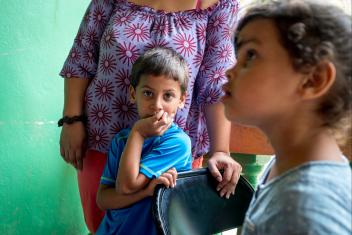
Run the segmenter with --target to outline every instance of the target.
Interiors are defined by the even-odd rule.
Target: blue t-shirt
[[[179,172],[189,170],[191,170],[192,155],[191,152],[191,141],[187,134],[175,124],[172,124],[170,128],[161,136],[152,137],[145,139],[142,150],[140,168],[140,172],[150,179],[159,177],[164,172],[173,167]],[[128,207],[120,209],[108,209],[96,233],[97,235],[102,234],[117,234],[126,235],[124,234],[135,235],[146,234],[150,235],[157,234],[156,229],[152,216],[151,207],[151,196],[139,201]],[[108,158],[101,179],[101,184],[108,185],[114,188],[118,171],[120,158],[131,129],[124,129],[117,134],[112,141],[108,155]]]
[[[247,212],[241,235],[268,234],[272,235],[297,234],[310,234],[329,235],[333,234],[344,235],[352,235],[352,224],[351,173],[351,169],[346,158],[345,163],[341,163],[329,161],[316,161],[307,163],[290,170],[278,177],[266,183],[265,182],[271,167],[274,163],[275,159],[270,162],[267,169],[264,173],[261,181],[258,186],[249,208]]]

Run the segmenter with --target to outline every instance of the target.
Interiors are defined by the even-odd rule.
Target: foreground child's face
[[[244,124],[261,126],[266,123],[274,123],[282,119],[283,115],[287,115],[294,110],[293,106],[297,100],[297,87],[303,75],[295,71],[287,51],[280,43],[277,29],[273,21],[265,19],[255,19],[247,24],[240,32],[238,36],[238,56],[237,64],[227,72],[229,83],[224,86],[225,95],[223,99],[225,106],[225,113],[228,119],[232,121],[236,121]]]
[[[138,112],[140,118],[146,118],[152,116],[156,113],[161,112],[166,112],[170,115],[175,115],[178,108],[182,108],[184,106],[185,98],[185,94],[182,94],[181,87],[179,82],[165,76],[142,75],[140,81],[135,90],[132,88],[130,89],[131,93],[131,97],[132,101],[136,103]]]

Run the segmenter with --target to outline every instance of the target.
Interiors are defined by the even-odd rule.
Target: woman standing
[[[192,139],[193,168],[202,167],[203,155],[209,152],[211,157],[208,163],[209,169],[219,182],[218,189],[221,196],[229,197],[234,191],[242,167],[229,156],[229,141],[230,123],[225,119],[222,104],[218,102],[222,93],[221,87],[226,81],[224,71],[234,63],[234,55],[230,33],[237,19],[238,4],[236,0],[184,0],[176,1],[158,0],[92,0],[83,19],[71,50],[60,74],[65,78],[65,98],[60,143],[60,152],[65,161],[73,165],[78,170],[78,179],[81,199],[87,226],[91,232],[95,232],[104,213],[98,209],[95,200],[100,178],[106,159],[106,154],[112,137],[121,129],[132,126],[138,117],[135,106],[129,101],[130,74],[133,62],[146,50],[155,47],[164,47],[173,49],[183,56],[188,63],[190,79],[185,107],[176,114],[175,123],[186,131]],[[219,173],[219,169],[225,169],[223,176]]]

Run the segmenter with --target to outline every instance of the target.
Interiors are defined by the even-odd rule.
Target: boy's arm
[[[142,149],[145,138],[153,136],[160,136],[168,129],[172,122],[172,118],[170,118],[166,112],[160,112],[149,118],[141,119],[136,122],[132,129],[130,133],[126,144],[120,160],[118,173],[116,183],[116,190],[121,193],[128,194],[134,193],[144,188],[150,180],[144,174],[140,174],[140,165]]]
[[[139,191],[146,186],[149,180],[145,175],[139,173],[140,162],[141,158],[141,154],[144,141],[144,137],[137,131],[133,128],[132,128],[120,160],[118,174],[115,187],[117,192],[124,194],[132,194]]]
[[[162,174],[159,178],[153,179],[148,185],[148,186],[134,193],[126,195],[117,191],[112,187],[107,185],[101,184],[99,186],[96,200],[97,204],[101,210],[112,209],[118,209],[126,207],[131,205],[141,200],[146,197],[153,195],[156,185],[161,184],[165,185],[167,188],[175,186],[176,182],[177,175],[177,171],[173,168]]]
[[[115,188],[111,187],[107,185],[100,184],[98,190],[96,201],[97,204],[101,210],[114,209],[118,209],[126,207],[131,205],[139,201],[148,196],[151,196],[150,192],[147,188],[131,194],[123,194],[116,191]]]

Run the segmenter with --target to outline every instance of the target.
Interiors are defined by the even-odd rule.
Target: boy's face
[[[131,85],[130,89],[131,99],[132,103],[136,103],[139,116],[141,119],[145,118],[150,117],[159,112],[167,112],[169,116],[174,116],[176,113],[178,108],[183,108],[186,96],[186,94],[182,94],[181,87],[179,82],[167,77],[163,75],[159,76],[147,75],[142,75],[139,82],[135,90]]]
[[[279,40],[278,31],[273,21],[266,19],[255,19],[247,24],[240,32],[238,36],[238,56],[237,64],[226,72],[229,82],[223,86],[225,94],[223,98],[223,102],[225,106],[225,112],[226,116],[229,120],[238,122],[249,125],[255,125],[260,127],[266,124],[274,124],[282,119],[283,115],[289,115],[295,110],[294,106],[298,103],[297,89],[304,75],[295,71],[292,64],[288,51],[282,46]]]

